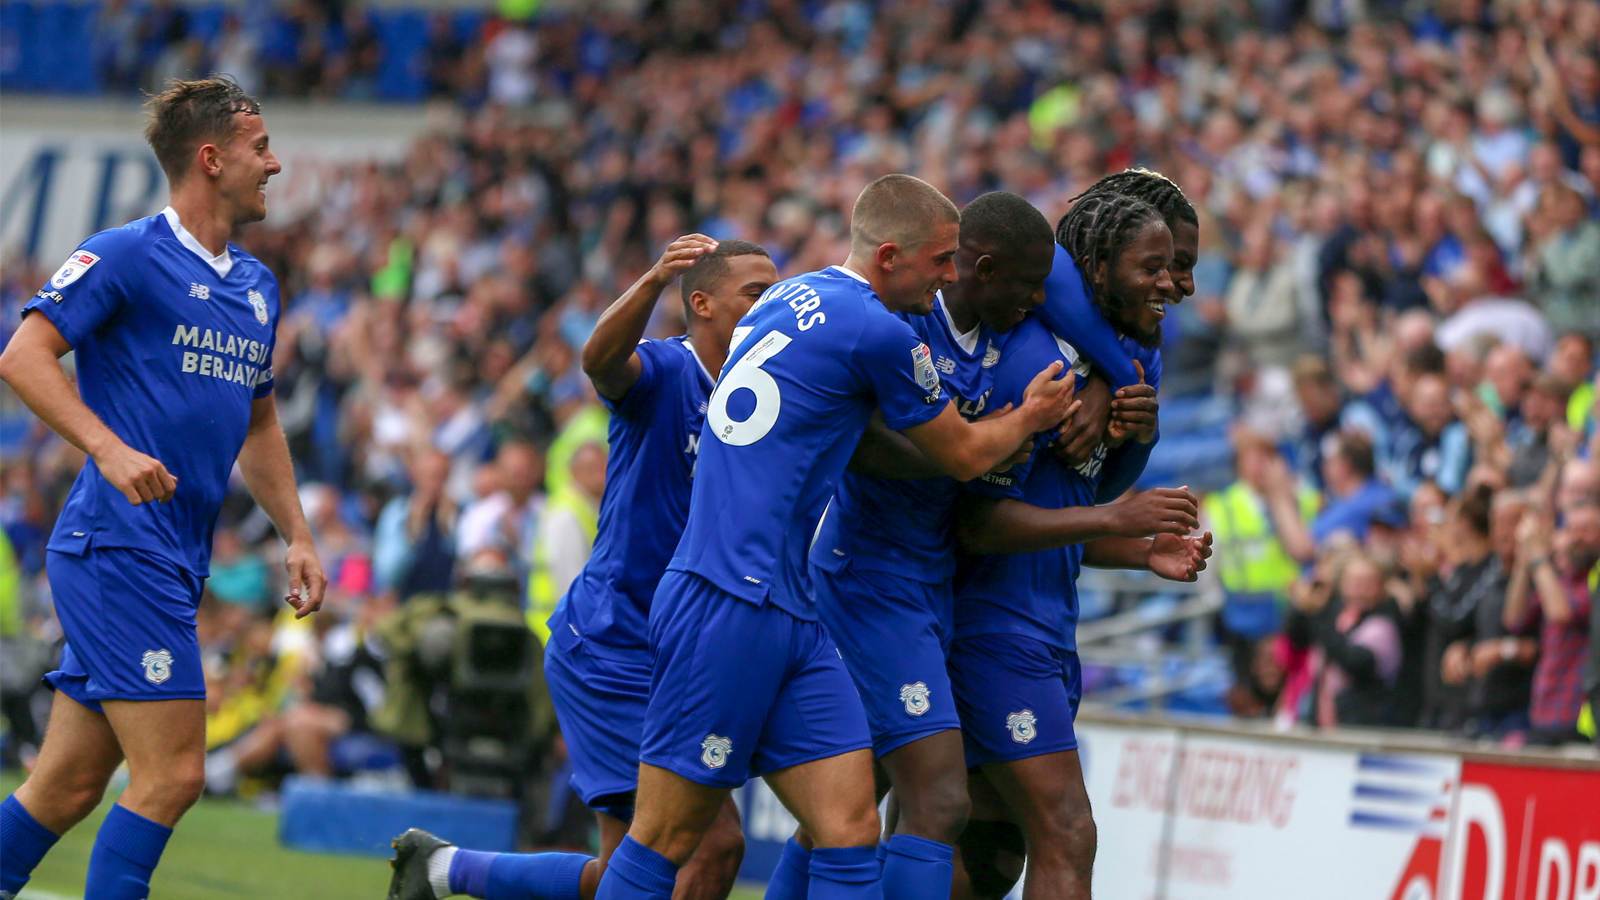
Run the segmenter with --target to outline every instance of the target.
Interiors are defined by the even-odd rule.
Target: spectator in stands
[[[528,442],[513,441],[502,444],[491,467],[493,488],[464,509],[456,528],[456,551],[458,559],[468,559],[486,547],[498,547],[525,578],[527,554],[546,499],[538,489],[545,479],[545,454]]]
[[[1399,628],[1392,613],[1384,609],[1387,600],[1381,568],[1359,550],[1326,555],[1318,564],[1310,581],[1298,581],[1294,596],[1295,614],[1287,625],[1290,643],[1311,648],[1310,671],[1313,677],[1308,721],[1327,729],[1338,725],[1373,726],[1394,724],[1394,686],[1400,669],[1401,647]]]
[[[1446,565],[1427,581],[1427,591],[1416,612],[1421,616],[1426,637],[1422,652],[1423,702],[1418,727],[1455,732],[1464,727],[1468,711],[1467,681],[1470,675],[1470,649],[1480,609],[1499,585],[1500,570],[1490,542],[1491,488],[1481,486],[1450,504],[1442,530],[1441,549]]]
[[[542,642],[549,637],[546,623],[560,599],[588,561],[597,532],[600,504],[605,488],[607,453],[605,446],[596,440],[579,445],[571,456],[569,467],[570,477],[552,494],[535,538],[532,570],[528,586],[528,617],[531,626]]]
[[[1528,221],[1537,241],[1526,263],[1528,292],[1557,331],[1579,331],[1591,337],[1600,336],[1600,225],[1589,215],[1588,204],[1582,195],[1566,186],[1556,185],[1547,189],[1541,197],[1539,209]]]
[[[1458,421],[1449,396],[1449,386],[1442,374],[1424,374],[1415,378],[1404,398],[1407,419],[1394,433],[1388,477],[1401,500],[1408,501],[1413,491],[1424,480],[1433,481],[1448,494],[1454,494],[1461,489],[1472,460],[1470,439],[1466,427]]]
[[[1524,496],[1516,492],[1503,492],[1495,495],[1491,513],[1490,540],[1493,550],[1494,584],[1484,595],[1477,608],[1468,660],[1468,696],[1469,734],[1497,738],[1509,736],[1524,737],[1530,726],[1528,715],[1534,667],[1539,651],[1538,628],[1533,625],[1514,632],[1504,625],[1505,595],[1516,560],[1516,529],[1529,506]]]
[[[358,604],[356,609],[338,608],[331,610],[343,620],[325,628],[317,643],[316,662],[309,674],[311,687],[307,698],[287,710],[282,719],[281,743],[296,773],[326,778],[338,769],[358,769],[373,756],[385,757],[381,739],[373,737],[369,720],[382,706],[385,696],[385,673],[386,653],[370,629],[383,614],[388,605],[370,601]],[[320,630],[330,619],[317,622]],[[343,746],[343,752],[337,755],[334,748]]]
[[[1228,317],[1228,333],[1243,344],[1246,355],[1256,365],[1288,366],[1300,355],[1300,308],[1292,260],[1279,258],[1271,229],[1265,221],[1249,228],[1244,235],[1239,265],[1235,269],[1224,301]]]
[[[411,492],[390,499],[379,515],[374,532],[373,562],[375,583],[380,590],[392,593],[402,602],[418,593],[440,593],[451,588],[454,562],[456,504],[445,489],[451,463],[449,456],[438,450],[422,449],[414,452],[410,466]]]
[[[1280,631],[1283,611],[1287,606],[1289,588],[1299,575],[1302,562],[1312,559],[1313,549],[1307,526],[1319,506],[1316,491],[1298,482],[1270,438],[1239,427],[1233,437],[1238,480],[1224,490],[1206,496],[1202,504],[1203,528],[1213,533],[1216,543],[1217,570],[1225,592],[1223,608],[1219,617],[1219,636],[1230,652],[1237,686],[1242,693],[1230,698],[1230,705],[1241,713],[1263,709],[1270,699],[1253,678],[1261,641]]]
[[[1555,497],[1555,507],[1558,515],[1564,516],[1581,503],[1600,503],[1600,465],[1600,461],[1589,459],[1570,459],[1563,464],[1559,475]]]
[[[1311,522],[1310,531],[1313,539],[1320,547],[1337,532],[1347,532],[1358,542],[1364,539],[1373,514],[1391,506],[1396,500],[1394,492],[1376,476],[1372,440],[1365,432],[1345,428],[1333,436],[1333,450],[1323,459],[1323,480],[1327,486],[1325,506]]]
[[[1584,697],[1591,608],[1590,573],[1600,561],[1600,504],[1584,499],[1566,512],[1566,525],[1554,531],[1547,517],[1530,511],[1519,526],[1517,560],[1507,593],[1503,622],[1508,630],[1520,630],[1536,619],[1541,621],[1540,651],[1532,688],[1530,743],[1556,744],[1577,738],[1576,725]]]
[[[1325,488],[1325,454],[1336,432],[1342,428],[1364,430],[1370,439],[1382,433],[1383,429],[1378,414],[1360,401],[1347,402],[1342,389],[1326,360],[1316,356],[1303,356],[1295,362],[1293,373],[1294,390],[1305,419],[1301,433],[1293,438],[1288,449],[1288,454],[1303,480],[1321,490]]]
[[[1558,339],[1547,368],[1559,386],[1569,397],[1564,419],[1570,429],[1582,434],[1595,406],[1596,388],[1592,378],[1594,371],[1594,341],[1579,333],[1566,333]]]
[[[1567,392],[1554,376],[1541,372],[1536,375],[1522,399],[1519,418],[1505,439],[1510,459],[1505,466],[1509,487],[1523,488],[1535,485],[1552,460],[1551,429],[1565,430],[1564,415],[1567,403]]]

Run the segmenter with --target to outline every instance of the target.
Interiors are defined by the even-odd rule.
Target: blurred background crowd
[[[992,188],[1022,193],[1053,220],[1100,175],[1139,164],[1171,175],[1200,211],[1197,293],[1166,320],[1162,439],[1144,483],[1195,485],[1219,545],[1213,568],[1227,596],[1216,623],[1217,680],[1195,708],[1318,725],[1411,726],[1514,744],[1579,740],[1584,697],[1600,684],[1600,617],[1592,612],[1600,538],[1594,338],[1600,337],[1600,5],[1586,0],[1125,0],[692,0],[412,16],[396,38],[395,13],[327,0],[212,8],[109,0],[83,14],[94,45],[93,89],[117,92],[220,69],[263,96],[445,98],[467,110],[462,128],[420,136],[399,163],[343,166],[310,216],[247,229],[239,243],[278,272],[286,308],[275,357],[279,406],[330,585],[326,611],[302,624],[282,613],[280,546],[238,483],[221,521],[199,627],[209,658],[213,789],[246,791],[279,773],[404,772],[417,783],[509,777],[493,760],[528,757],[557,785],[563,752],[536,674],[544,618],[586,558],[606,473],[605,414],[575,358],[603,308],[683,232],[761,242],[786,276],[843,260],[851,201],[870,179],[893,170],[921,175],[961,204]],[[57,638],[43,566],[45,538],[83,456],[32,421],[7,431],[0,497],[0,604],[8,755],[27,758],[47,698],[31,690]],[[9,253],[0,282],[0,340],[56,261]],[[661,302],[652,334],[680,333],[679,304]],[[545,825],[557,830],[570,797],[554,790]]]

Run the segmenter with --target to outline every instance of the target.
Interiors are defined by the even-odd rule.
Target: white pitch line
[[[25,889],[18,895],[17,900],[83,900],[83,898],[75,896],[50,892],[36,889]]]

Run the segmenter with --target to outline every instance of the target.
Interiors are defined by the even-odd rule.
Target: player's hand
[[[1143,491],[1111,506],[1117,536],[1139,538],[1160,534],[1185,535],[1199,527],[1197,498],[1184,487],[1179,489],[1159,488]]]
[[[1102,378],[1094,377],[1086,380],[1085,384],[1076,390],[1075,397],[1084,404],[1063,426],[1059,435],[1049,446],[1058,460],[1069,467],[1075,467],[1088,461],[1106,438],[1111,418],[1112,393],[1108,384]]]
[[[288,575],[289,592],[284,601],[296,609],[295,619],[300,619],[317,611],[322,606],[327,580],[311,540],[307,537],[291,542],[288,547],[285,562]]]
[[[1124,440],[1130,437],[1141,443],[1149,443],[1155,438],[1157,427],[1159,406],[1155,388],[1145,383],[1145,372],[1141,362],[1134,359],[1134,365],[1139,379],[1137,384],[1119,389],[1111,405],[1111,417],[1108,429],[1109,436],[1114,440]]]
[[[1205,569],[1212,552],[1212,534],[1207,532],[1199,536],[1181,536],[1170,534],[1158,534],[1153,537],[1148,562],[1150,570],[1163,579],[1184,582],[1192,582],[1197,580],[1199,572]]]
[[[102,475],[134,505],[156,501],[164,503],[170,500],[175,492],[177,480],[160,461],[136,450],[119,441],[114,448],[94,458]]]
[[[658,285],[664,288],[691,266],[702,256],[715,251],[718,245],[717,241],[704,235],[696,233],[680,237],[671,243],[663,255],[652,268],[651,275]]]
[[[1021,447],[1008,458],[990,470],[989,474],[998,474],[1007,471],[1013,467],[1027,462],[1031,458],[1032,440],[1024,441]],[[978,418],[979,422],[1002,418],[1013,411],[1013,404],[1007,403],[1002,407],[992,411]]]
[[[1026,389],[1019,413],[1026,416],[1030,425],[1029,432],[1038,432],[1054,430],[1063,422],[1076,413],[1082,404],[1074,399],[1075,387],[1075,374],[1070,371],[1060,378],[1055,377],[1062,372],[1063,364],[1056,360],[1034,377]]]

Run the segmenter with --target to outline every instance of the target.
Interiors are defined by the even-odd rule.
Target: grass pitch
[[[152,882],[151,900],[216,900],[229,897],[251,900],[382,900],[388,887],[389,867],[381,859],[314,854],[287,849],[278,844],[276,815],[239,801],[202,798],[178,826]],[[95,813],[61,839],[39,866],[19,900],[81,900],[85,878],[94,835],[114,798],[108,796]],[[19,773],[7,772],[0,780],[0,795],[7,795],[22,782]],[[729,900],[760,900],[760,889],[737,888]]]

